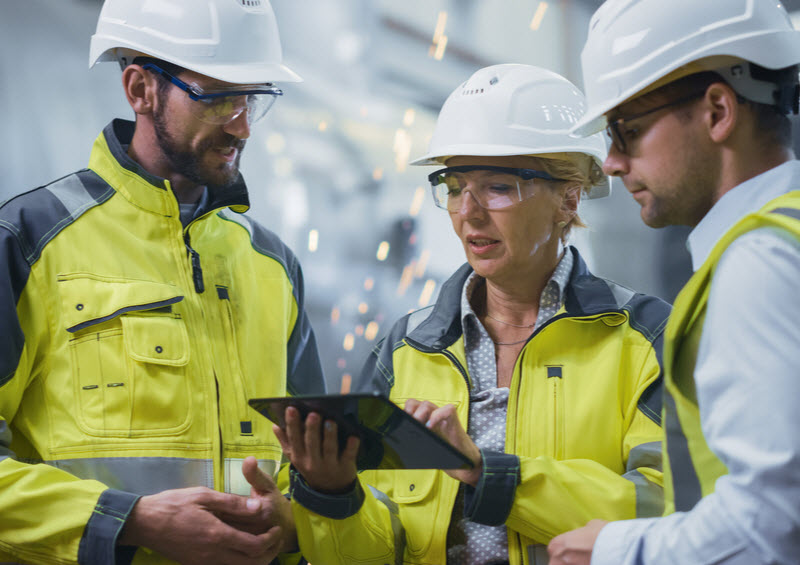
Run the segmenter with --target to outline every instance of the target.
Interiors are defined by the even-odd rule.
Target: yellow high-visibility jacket
[[[676,511],[689,511],[704,497],[715,491],[717,479],[729,473],[727,467],[709,447],[703,434],[700,412],[697,399],[694,373],[712,281],[717,265],[725,251],[737,238],[750,231],[765,227],[780,228],[800,239],[800,191],[793,191],[770,201],[757,212],[747,215],[728,230],[715,245],[703,265],[697,270],[676,299],[675,309],[665,332],[665,389],[664,416],[666,437],[664,482],[666,515]]]
[[[127,156],[125,149],[133,134],[133,123],[119,120],[111,123],[95,141],[88,168],[11,199],[0,208],[0,529],[0,562],[109,564],[131,552],[115,549],[115,539],[138,496],[175,488],[201,486],[248,495],[249,486],[240,474],[243,459],[253,454],[266,472],[275,472],[282,454],[269,422],[247,406],[248,398],[325,391],[315,340],[304,307],[301,270],[293,253],[273,234],[241,214],[248,208],[247,190],[241,178],[228,189],[208,189],[208,198],[186,229],[181,224],[178,204],[168,182],[147,173]],[[133,563],[164,563],[165,558],[139,550]]]
[[[465,516],[478,523],[507,525],[511,565],[543,563],[550,538],[597,518],[612,520],[661,515],[663,504],[661,481],[661,337],[670,306],[656,298],[639,294],[591,274],[574,248],[568,249],[576,256],[563,308],[531,336],[517,360],[510,387],[506,429],[506,453],[483,452],[484,472],[476,488],[465,487]],[[363,471],[352,492],[341,495],[324,495],[311,490],[296,472],[291,479],[292,504],[302,553],[314,565],[404,563],[442,565],[446,562],[446,537],[460,483],[440,471],[431,470]],[[380,390],[401,407],[408,398],[427,399],[439,405],[454,404],[464,429],[468,428],[470,376],[466,367],[460,308],[461,290],[471,270],[467,264],[444,284],[435,305],[402,318],[372,353],[358,388]]]

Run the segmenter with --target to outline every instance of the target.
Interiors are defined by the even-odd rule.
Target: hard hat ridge
[[[296,82],[301,80],[299,76],[282,64],[282,52],[276,20],[268,0],[106,0],[101,10],[96,31],[91,40],[90,67],[98,62],[118,60],[140,55],[156,58],[222,81],[241,84],[253,83]]]
[[[585,101],[582,93],[566,79],[551,71],[533,66],[520,64],[502,64],[481,68],[453,91],[442,106],[427,154],[413,161],[412,165],[438,165],[453,156],[572,155],[578,154],[590,157],[599,171],[606,154],[606,144],[602,134],[583,139],[571,135],[570,131],[585,111]],[[606,196],[611,189],[604,175],[603,182],[591,189],[587,195],[590,199]]]
[[[778,92],[778,100],[774,99],[773,92],[782,89],[774,84],[767,85],[749,72],[733,77],[729,72],[738,72],[736,65],[752,63],[767,69],[783,69],[800,63],[800,32],[794,30],[788,14],[781,4],[774,0],[727,0],[723,2],[711,2],[692,0],[607,0],[595,13],[590,22],[588,37],[581,56],[588,110],[574,130],[576,134],[584,135],[599,131],[607,125],[604,114],[624,102],[692,72],[714,70],[726,78],[737,78],[731,85],[741,95],[756,102],[774,105],[788,94]]]

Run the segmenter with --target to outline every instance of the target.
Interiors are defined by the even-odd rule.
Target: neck
[[[485,292],[484,313],[497,320],[519,326],[527,326],[535,323],[538,315],[540,298],[545,286],[549,280],[558,263],[557,259],[548,269],[539,269],[536,276],[527,276],[517,277],[512,281],[505,280],[501,281],[486,279]]]
[[[713,203],[717,202],[722,196],[737,186],[771,169],[796,158],[792,148],[772,143],[759,143],[758,133],[746,133],[746,138],[733,143],[729,146],[723,148],[721,156],[720,179]]]

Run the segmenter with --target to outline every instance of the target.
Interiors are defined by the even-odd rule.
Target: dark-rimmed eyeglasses
[[[185,92],[194,103],[189,106],[193,115],[204,122],[217,125],[223,125],[231,122],[241,115],[246,109],[248,124],[252,125],[265,116],[272,106],[277,98],[283,94],[282,90],[269,84],[259,85],[237,85],[229,87],[220,87],[212,91],[208,91],[195,84],[189,84],[179,79],[153,63],[145,63],[142,68],[161,76]]]
[[[655,107],[645,111],[624,117],[615,119],[609,122],[606,128],[606,132],[612,142],[615,149],[623,154],[627,152],[629,141],[633,140],[640,132],[641,128],[632,127],[625,124],[648,115],[673,106],[677,106],[699,98],[705,95],[705,89],[678,99]]]
[[[464,165],[444,168],[436,171],[428,176],[436,206],[451,212],[457,212],[461,207],[464,193],[470,192],[477,203],[485,209],[494,210],[507,208],[535,195],[534,178],[549,181],[559,181],[565,179],[558,179],[543,171],[531,169],[482,165]],[[466,173],[478,171],[485,174],[467,176]]]

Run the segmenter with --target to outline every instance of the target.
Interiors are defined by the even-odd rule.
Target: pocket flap
[[[400,471],[396,471],[395,478],[393,499],[400,504],[419,502],[428,497],[442,472],[435,470],[404,470]]]
[[[183,319],[167,316],[140,316],[135,315],[121,317],[125,347],[128,354],[131,358],[137,361],[162,365],[180,366],[187,365],[189,358],[189,345],[188,336]]]
[[[127,312],[149,310],[165,307],[183,300],[183,294],[176,286],[163,283],[133,280],[115,279],[81,274],[60,276],[58,280],[62,298],[63,309],[67,331],[73,333],[90,326],[110,320]]]

